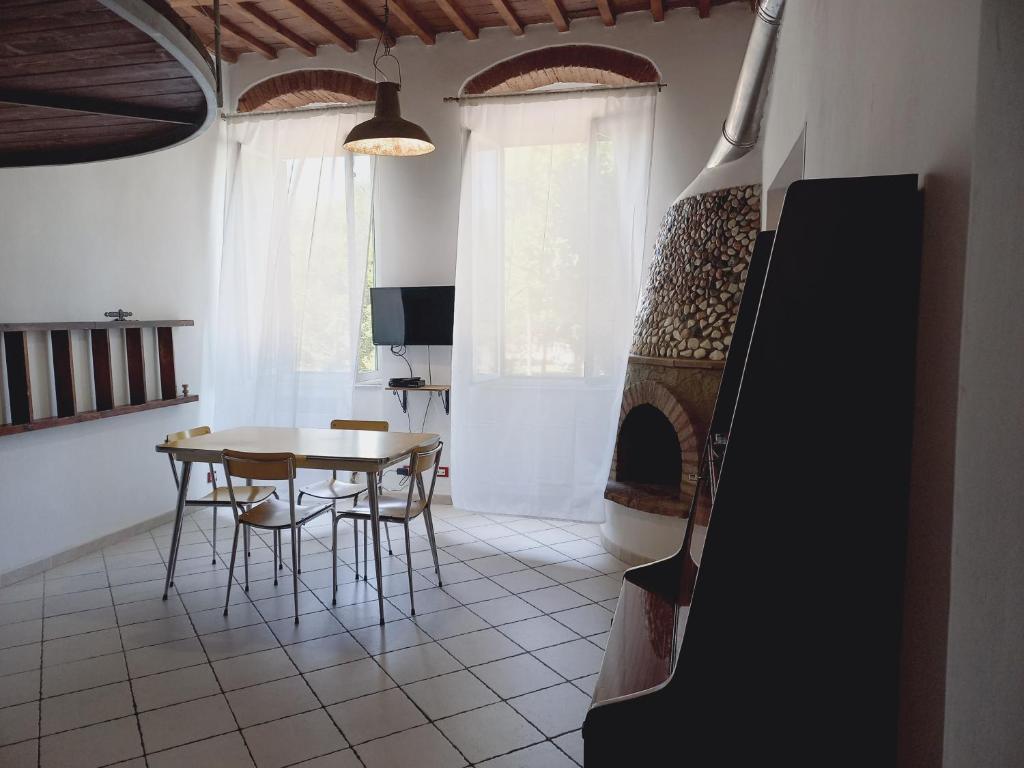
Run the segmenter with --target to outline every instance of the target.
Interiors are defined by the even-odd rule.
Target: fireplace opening
[[[666,416],[655,406],[648,404],[639,404],[628,412],[621,426],[617,444],[616,479],[621,483],[644,486],[662,486],[673,495],[678,493],[682,477],[682,454],[675,428]]]

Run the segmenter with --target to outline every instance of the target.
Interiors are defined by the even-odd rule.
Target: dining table
[[[341,429],[248,426],[224,430],[156,445],[156,452],[169,454],[181,464],[174,523],[163,596],[165,601],[173,581],[192,466],[194,462],[220,464],[223,451],[228,450],[258,453],[289,453],[294,455],[296,468],[365,473],[371,520],[370,526],[375,566],[376,589],[381,625],[385,624],[382,585],[381,547],[379,537],[379,506],[378,473],[409,458],[413,452],[431,448],[440,440],[439,435],[430,433],[384,432]]]

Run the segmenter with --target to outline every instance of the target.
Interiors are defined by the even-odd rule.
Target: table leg
[[[183,522],[183,517],[192,467],[192,461],[183,461],[182,470],[179,482],[175,521],[172,534],[171,548],[169,553],[163,600],[167,600],[168,592],[172,582],[174,569],[176,561]]]
[[[381,548],[379,538],[379,517],[378,490],[376,484],[376,473],[367,473],[367,488],[371,519],[370,524],[373,547],[376,583],[376,587],[378,594],[378,601],[381,627],[385,624],[384,616],[382,586],[382,579]],[[364,574],[368,568],[364,558]]]

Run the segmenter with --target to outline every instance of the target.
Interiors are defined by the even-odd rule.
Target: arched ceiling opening
[[[239,98],[237,111],[241,113],[295,109],[322,104],[348,104],[374,101],[375,84],[368,79],[341,70],[313,69],[296,71],[269,78],[250,87]]]

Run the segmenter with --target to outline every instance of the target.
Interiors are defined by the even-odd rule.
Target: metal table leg
[[[172,535],[171,548],[169,554],[163,599],[167,600],[170,587],[173,579],[173,575],[183,523],[183,517],[192,467],[192,461],[183,461],[182,466],[182,472],[179,482],[175,521]]]
[[[379,537],[379,519],[378,490],[376,486],[376,472],[368,472],[367,477],[368,498],[371,518],[370,525],[373,547],[376,583],[378,598],[380,621],[381,626],[385,625],[382,588],[382,578],[381,549]],[[368,564],[364,561],[364,574]]]

